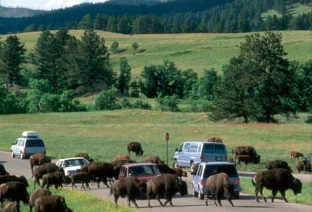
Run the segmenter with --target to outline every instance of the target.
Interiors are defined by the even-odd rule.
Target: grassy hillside
[[[96,31],[100,36],[105,38],[108,49],[114,41],[118,41],[121,54],[111,54],[112,64],[115,71],[119,71],[119,61],[120,57],[127,57],[129,63],[132,69],[132,76],[134,77],[139,75],[145,66],[153,64],[162,64],[164,60],[169,60],[174,62],[180,70],[192,69],[200,74],[205,70],[214,67],[217,71],[221,71],[222,66],[228,63],[231,58],[239,54],[239,47],[240,43],[245,41],[245,36],[252,33],[222,34],[205,33],[197,34],[170,34],[128,35],[112,33],[101,31]],[[283,44],[288,55],[287,58],[291,60],[295,60],[302,62],[312,58],[312,37],[311,31],[283,31]],[[17,35],[25,45],[29,51],[34,47],[40,32],[33,32],[31,33],[22,33]],[[70,31],[71,34],[79,38],[83,35],[83,31],[79,30],[75,31]],[[131,45],[135,42],[139,43],[139,48],[136,54]],[[2,35],[2,40],[5,40],[6,35]]]

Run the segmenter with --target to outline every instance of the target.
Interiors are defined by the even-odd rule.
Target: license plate
[[[222,161],[222,157],[216,157],[216,161]]]

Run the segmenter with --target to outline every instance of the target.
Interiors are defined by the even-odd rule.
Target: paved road
[[[255,211],[267,212],[268,209],[271,212],[291,212],[295,211],[306,212],[312,212],[312,207],[310,206],[303,205],[291,203],[286,203],[282,200],[276,199],[274,203],[270,202],[266,203],[261,200],[261,203],[257,203],[253,195],[247,194],[241,194],[241,198],[238,200],[233,200],[234,206],[236,207],[231,207],[229,203],[225,200],[222,200],[223,207],[218,207],[214,206],[213,201],[209,199],[209,206],[206,208],[204,200],[200,200],[189,195],[185,197],[181,197],[179,194],[174,197],[173,201],[174,207],[161,207],[157,201],[158,200],[151,200],[152,208],[147,208],[147,200],[138,200],[137,203],[141,211],[164,212],[189,212],[193,210],[206,211],[212,209],[217,212],[222,212],[229,211],[233,212],[240,211],[246,212]],[[19,175],[23,175],[27,177],[31,176],[30,168],[28,160],[21,160],[17,158],[13,159],[8,152],[4,152],[0,151],[0,162],[4,164],[8,172],[12,174]],[[101,188],[99,189],[91,185],[92,190],[86,192],[98,196],[98,197],[109,201],[113,201],[111,196],[109,194],[109,189],[101,185]],[[304,181],[312,181],[312,175],[295,175],[299,178]],[[253,173],[243,172],[239,174],[242,177],[251,177]],[[117,202],[120,204],[126,205],[126,199],[122,198]],[[186,181],[191,182],[190,176]],[[189,187],[189,192],[191,195],[191,187]]]

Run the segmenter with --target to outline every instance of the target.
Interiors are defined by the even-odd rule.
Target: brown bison
[[[183,171],[182,168],[179,167],[171,168],[166,164],[164,163],[160,164],[156,164],[156,165],[161,173],[171,174],[175,174],[180,177],[187,177],[187,172]]]
[[[114,195],[114,200],[116,205],[119,198],[120,197],[124,198],[126,195],[128,198],[128,206],[130,207],[131,200],[134,204],[137,209],[138,207],[136,200],[138,198],[143,198],[146,192],[147,185],[143,182],[141,182],[135,177],[128,176],[119,180],[115,181],[116,182],[112,185],[110,193]]]
[[[183,196],[187,194],[187,189],[185,189],[185,182],[180,180],[180,178],[175,174],[163,174],[152,178],[149,182],[148,180],[147,189],[147,193],[148,207],[151,207],[150,203],[150,199],[152,198],[156,198],[160,204],[161,206],[165,206],[169,202],[172,207],[173,207],[172,201],[172,197],[178,192],[180,192],[181,196]],[[165,196],[166,200],[167,201],[163,204],[160,200],[160,198],[164,198]]]
[[[55,189],[58,189],[59,185],[62,189],[63,186],[61,185],[63,184],[65,180],[65,176],[64,176],[63,172],[57,171],[55,172],[53,172],[45,174],[42,177],[42,181],[41,188],[44,188],[46,185],[46,187],[48,190],[51,185],[54,185]]]
[[[142,143],[136,142],[130,142],[127,146],[128,154],[129,156],[131,151],[135,153],[136,155],[136,156],[140,157],[138,156],[143,156],[143,150],[141,144]]]
[[[89,157],[88,153],[78,153],[73,156],[74,157],[83,157],[89,161],[89,162],[93,162],[94,160],[93,159]]]
[[[46,163],[51,163],[51,159],[45,156],[45,154],[41,153],[36,153],[32,155],[29,158],[30,165],[32,174],[33,172],[33,168],[36,166],[40,166]]]
[[[292,189],[295,195],[296,195],[301,192],[302,188],[302,184],[300,180],[296,178],[294,178],[289,170],[278,168],[279,169],[274,169],[266,171],[260,171],[256,173],[255,174],[252,178],[252,182],[255,187],[255,191],[256,201],[259,202],[258,195],[259,191],[266,203],[266,199],[263,194],[263,189],[264,187],[270,190],[272,190],[272,202],[274,202],[274,199],[278,191],[280,192],[283,198],[286,202],[288,202],[285,196],[285,191],[289,189]]]
[[[236,146],[238,147],[234,147],[232,150],[232,154],[234,153],[236,155],[248,155],[253,156],[257,154],[255,148],[252,146]]]
[[[100,184],[101,180],[109,189],[109,185],[107,183],[107,179],[115,178],[116,180],[118,177],[118,173],[116,177],[116,173],[114,169],[114,165],[112,163],[102,162],[91,162],[81,167],[81,171],[83,172],[87,172],[89,173],[90,179],[98,181],[97,182],[98,188],[100,188]]]
[[[213,137],[207,140],[210,142],[212,142],[223,143],[222,139],[219,137]]]
[[[2,207],[3,205],[3,201],[6,199],[10,201],[17,201],[19,205],[19,201],[21,201],[25,203],[23,204],[28,204],[28,201],[29,195],[26,188],[25,184],[17,181],[13,181],[5,183],[4,183],[0,185],[0,200]]]
[[[165,162],[163,161],[157,156],[146,156],[144,160],[146,162],[148,162],[156,164],[162,164]]]
[[[60,171],[58,166],[54,163],[46,163],[42,165],[33,170],[34,184],[34,189],[37,183],[40,187],[40,179],[42,179],[42,176],[45,174],[53,172]]]
[[[244,162],[247,165],[249,163],[259,164],[260,162],[260,155],[253,156],[247,155],[236,155],[235,158],[235,164],[237,160],[237,164],[241,165],[240,164],[240,162]]]
[[[305,171],[312,172],[312,161],[297,161],[296,163],[296,167],[299,173],[302,171]]]
[[[20,208],[19,204],[15,201],[13,202],[12,202],[5,204],[5,205],[2,210],[2,212],[20,212]]]
[[[279,168],[283,168],[289,170],[291,172],[293,172],[291,168],[286,161],[282,160],[273,160],[266,163],[266,168],[269,170]]]
[[[117,155],[114,159],[114,161],[116,161],[125,160],[123,161],[131,160],[129,156],[130,155],[122,154],[121,155]]]
[[[47,196],[52,194],[51,191],[47,190],[49,189],[43,188],[39,188],[41,189],[36,190],[32,193],[31,194],[29,198],[29,204],[28,202],[29,210],[31,212],[32,212],[32,208],[34,207],[35,200],[40,197],[43,196]]]
[[[227,174],[222,172],[221,173],[215,174],[210,176],[207,180],[205,186],[207,196],[206,201],[206,206],[208,206],[208,196],[211,195],[213,199],[216,206],[218,206],[222,207],[221,200],[224,195],[233,207],[234,206],[231,200],[234,194],[234,186],[233,182],[231,182]],[[217,203],[216,201],[217,198]]]
[[[0,176],[0,184],[12,181],[18,181],[24,183],[27,188],[29,185],[27,180],[25,176],[22,175],[18,177],[14,175],[2,175],[4,176]]]
[[[35,201],[34,207],[36,212],[72,212],[73,210],[67,207],[64,197],[57,195],[47,195],[49,196],[44,196],[38,197]]]
[[[295,160],[295,159],[299,160],[299,157],[303,157],[304,156],[303,153],[302,153],[295,151],[291,151],[290,154],[290,158]]]
[[[73,174],[72,173],[71,179],[72,191],[74,186],[77,190],[77,188],[75,184],[76,183],[80,183],[82,184],[81,188],[85,189],[84,184],[86,184],[86,187],[91,190],[90,186],[89,188],[90,176],[88,172],[78,172]]]

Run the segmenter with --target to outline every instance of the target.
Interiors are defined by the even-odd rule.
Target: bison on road
[[[234,206],[232,200],[231,200],[234,194],[234,186],[233,182],[231,182],[227,174],[222,172],[217,174],[212,175],[207,179],[206,184],[206,191],[207,197],[206,202],[206,206],[208,206],[208,198],[209,194],[211,195],[213,199],[216,206],[218,206],[222,207],[221,200],[224,195],[233,207]]]
[[[37,183],[40,187],[40,179],[42,179],[43,175],[49,173],[59,171],[59,167],[54,163],[46,163],[42,165],[33,170],[34,184],[34,189]]]
[[[160,204],[161,206],[165,206],[169,201],[169,204],[173,207],[172,201],[172,197],[178,192],[180,192],[181,196],[183,196],[187,194],[187,189],[185,189],[185,182],[180,180],[180,178],[175,174],[163,174],[152,178],[149,182],[148,180],[147,189],[147,193],[148,207],[150,207],[151,209],[150,200],[152,198],[156,198]],[[164,198],[165,196],[166,200],[167,201],[163,204],[160,200],[160,198]]]
[[[130,142],[127,146],[128,154],[129,156],[131,151],[135,153],[137,157],[142,156],[143,156],[143,150],[141,144],[142,143],[136,142]]]
[[[274,169],[266,171],[260,171],[256,173],[255,174],[252,178],[252,182],[255,187],[255,191],[256,201],[259,202],[259,201],[258,195],[259,191],[266,203],[266,199],[263,194],[263,189],[264,187],[270,190],[272,190],[272,202],[274,202],[274,199],[278,191],[280,192],[283,198],[286,202],[288,202],[285,195],[285,191],[289,189],[292,189],[295,195],[296,195],[301,192],[302,188],[302,184],[300,180],[296,178],[294,178],[290,171],[285,169],[277,168],[279,169]]]
[[[145,162],[148,162],[156,164],[162,164],[165,162],[161,160],[159,156],[154,156],[150,155],[152,156],[146,156],[144,159]]]
[[[30,165],[31,169],[31,173],[33,173],[33,168],[36,166],[40,166],[46,163],[51,163],[51,159],[45,156],[45,154],[41,153],[36,153],[32,155],[29,158]]]
[[[131,200],[134,204],[137,209],[138,207],[136,200],[138,198],[143,198],[146,192],[146,187],[147,187],[146,183],[142,182],[141,182],[135,177],[128,176],[130,177],[123,178],[119,180],[115,181],[111,188],[111,194],[113,194],[115,203],[117,206],[117,202],[119,198],[120,197],[124,198],[126,195],[128,198],[128,206],[130,207]]]

